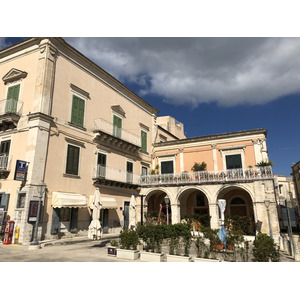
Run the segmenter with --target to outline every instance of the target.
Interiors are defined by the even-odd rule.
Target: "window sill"
[[[64,177],[74,178],[78,179],[82,178],[78,175],[68,174],[64,173],[63,176]]]
[[[70,122],[68,122],[68,125],[81,130],[86,131],[88,130],[84,127],[79,126],[74,124]]]

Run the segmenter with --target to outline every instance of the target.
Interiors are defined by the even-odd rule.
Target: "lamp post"
[[[41,201],[43,194],[46,188],[46,184],[42,181],[37,185],[37,188],[39,195],[38,207],[36,220],[34,229],[33,240],[31,243],[31,245],[39,245],[39,243],[37,239],[38,231],[39,215],[40,215]]]
[[[270,200],[266,198],[264,201],[264,203],[266,207],[268,216],[269,226],[269,233],[271,238],[273,238],[273,236],[271,226],[270,214],[269,212]]]
[[[170,202],[170,200],[168,196],[166,195],[164,199],[166,205],[166,209],[167,221],[167,225],[169,225],[169,217],[168,210],[168,206]]]

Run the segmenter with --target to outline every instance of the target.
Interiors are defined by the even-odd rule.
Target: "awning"
[[[82,195],[81,194],[67,193],[57,192],[53,192],[52,195],[52,206],[53,208],[70,207],[87,207],[87,202],[86,198]]]
[[[102,209],[116,209],[118,208],[117,205],[116,199],[112,198],[101,197]]]
[[[101,195],[101,202],[102,206],[101,209],[116,209],[118,208],[116,199],[115,198],[103,197]],[[93,201],[93,196],[92,194],[89,198],[89,206],[91,209],[91,205]]]

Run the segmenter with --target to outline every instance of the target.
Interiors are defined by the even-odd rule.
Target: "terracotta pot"
[[[219,251],[223,250],[224,246],[224,244],[222,243],[216,243],[212,246],[217,250]]]
[[[232,251],[234,249],[234,245],[232,244],[228,244],[227,247],[228,250]]]

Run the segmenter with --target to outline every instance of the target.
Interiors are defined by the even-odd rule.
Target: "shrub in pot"
[[[136,231],[132,229],[128,230],[129,229],[123,229],[120,233],[120,248],[122,249],[131,250],[129,249],[136,250],[137,250],[137,246],[139,243],[139,239],[138,235]]]
[[[274,241],[271,237],[266,234],[259,233],[253,243],[254,246],[253,251],[254,261],[259,262],[269,262],[270,260],[273,262],[279,262],[280,260],[279,251],[279,247],[276,248]]]

